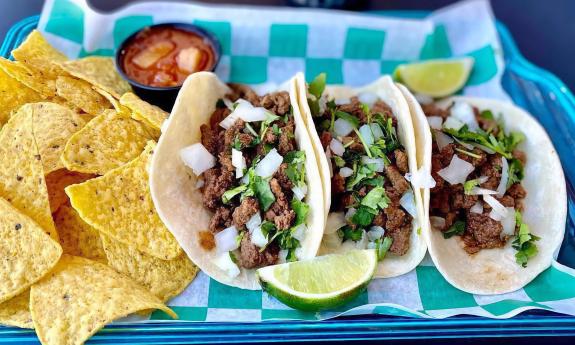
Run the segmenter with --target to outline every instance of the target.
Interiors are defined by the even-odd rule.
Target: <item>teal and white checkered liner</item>
[[[223,80],[253,84],[284,81],[300,70],[305,72],[308,79],[321,72],[327,72],[328,82],[361,85],[376,79],[380,74],[391,73],[398,64],[414,60],[460,56],[475,57],[475,66],[463,94],[503,99],[507,98],[499,83],[504,64],[491,10],[487,1],[469,1],[437,11],[422,20],[384,18],[374,15],[318,10],[217,6],[176,3],[148,2],[135,4],[110,14],[101,14],[91,10],[84,0],[47,0],[38,26],[51,42],[71,57],[91,55],[112,55],[115,48],[130,34],[146,25],[165,22],[189,22],[201,26],[215,34],[222,44],[223,56],[216,72]],[[290,309],[264,293],[237,289],[220,284],[201,273],[185,291],[169,303],[184,321],[257,321],[273,319],[323,319],[342,314],[381,314],[440,318],[461,314],[479,315],[495,318],[507,318],[529,309],[544,309],[575,315],[575,270],[556,263],[524,288],[512,293],[495,296],[480,296],[464,293],[448,285],[428,258],[413,271],[398,278],[373,280],[368,290],[349,305],[334,311],[313,314]],[[157,312],[150,317],[157,320],[167,318],[165,314]]]

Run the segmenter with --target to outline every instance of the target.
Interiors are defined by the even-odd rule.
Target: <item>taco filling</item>
[[[330,99],[323,93],[325,85],[325,76],[320,75],[308,86],[308,102],[316,129],[330,165],[332,199],[327,223],[326,234],[337,228],[337,237],[327,235],[331,247],[335,239],[336,245],[348,248],[376,248],[381,261],[388,252],[400,256],[404,255],[409,251],[413,220],[416,215],[416,209],[413,192],[409,183],[404,176],[409,172],[407,153],[397,137],[397,120],[389,106],[374,94],[364,94],[346,99]]]
[[[273,92],[260,97],[253,90],[246,86],[230,84],[232,92],[218,102],[208,124],[201,125],[201,142],[185,148],[181,152],[182,159],[199,177],[198,186],[202,194],[204,206],[213,212],[208,231],[199,232],[201,246],[207,250],[215,250],[221,254],[216,264],[233,276],[239,274],[237,267],[252,269],[275,264],[280,262],[297,260],[300,243],[307,234],[306,221],[309,207],[303,200],[307,192],[305,169],[305,153],[297,148],[294,132],[295,126],[288,92]]]
[[[490,109],[479,109],[462,101],[456,101],[446,109],[442,109],[433,104],[421,105],[433,133],[432,156],[432,175],[437,184],[431,189],[430,206],[430,221],[433,228],[442,232],[445,239],[455,236],[461,236],[464,250],[469,254],[474,254],[484,249],[503,248],[510,240],[516,251],[516,262],[525,267],[529,259],[537,254],[536,242],[539,238],[531,234],[527,225],[522,220],[523,201],[527,193],[521,183],[523,176],[523,168],[527,158],[525,153],[516,147],[525,139],[523,133],[517,132],[506,133],[504,124],[500,114],[494,114]]]

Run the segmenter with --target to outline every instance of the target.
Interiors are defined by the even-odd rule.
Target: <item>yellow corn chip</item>
[[[34,29],[28,36],[24,42],[19,47],[12,51],[12,54],[15,59],[38,70],[41,74],[49,77],[53,79],[59,75],[63,75],[65,73],[58,64],[69,59],[64,54],[52,47],[38,31]]]
[[[53,214],[64,204],[68,203],[68,198],[64,190],[69,185],[80,183],[92,178],[97,177],[97,175],[80,173],[67,170],[68,169],[59,169],[45,176],[51,211]]]
[[[29,306],[30,295],[30,291],[29,289],[13,298],[1,304],[0,305],[0,324],[22,328],[34,329]]]
[[[125,106],[129,108],[132,112],[132,117],[137,120],[144,122],[150,126],[159,130],[161,129],[161,126],[164,120],[166,120],[169,114],[158,107],[150,104],[140,99],[138,96],[133,93],[129,92],[124,94],[120,99],[120,103]]]
[[[64,70],[75,77],[85,80],[94,86],[107,92],[119,99],[122,94],[131,91],[131,88],[128,82],[123,79],[117,72],[112,58],[108,57],[91,56],[85,58],[63,62],[61,65]]]
[[[52,79],[47,79],[36,73],[24,65],[20,62],[11,61],[4,58],[0,58],[0,69],[13,78],[17,80],[29,88],[37,92],[44,97],[53,97],[55,94],[55,81]]]
[[[52,269],[62,254],[62,249],[59,244],[54,241],[31,219],[20,212],[4,199],[0,197],[0,304],[23,292]]]
[[[153,145],[148,145],[145,150],[138,158],[123,166],[110,171],[105,175],[80,184],[68,186],[66,190],[72,205],[78,212],[82,219],[102,233],[106,234],[115,240],[135,247],[145,253],[166,260],[177,258],[182,252],[178,243],[161,221],[156,211],[150,195],[148,180],[147,163],[152,154]]]
[[[65,76],[61,76],[56,79],[56,90],[57,94],[85,112],[94,115],[98,115],[103,111],[112,107],[112,105],[101,95],[92,88],[91,84],[83,80]]]
[[[108,265],[120,273],[130,277],[143,286],[164,302],[181,293],[191,282],[196,276],[198,269],[184,253],[177,258],[172,260],[163,260],[143,253],[132,247],[111,239],[102,233],[102,241],[108,261]]]
[[[44,172],[44,174],[48,174],[53,171],[63,168],[63,164],[60,159],[62,153],[66,144],[71,136],[83,127],[89,121],[89,117],[77,113],[63,106],[54,103],[44,102],[27,105],[33,108],[34,134],[39,152],[41,156]]]
[[[0,68],[0,99],[2,100],[0,104],[0,128],[7,122],[13,110],[17,110],[21,106],[27,103],[40,101],[43,98],[37,92],[29,88],[7,74]]]
[[[113,106],[114,110],[119,113],[124,114],[130,115],[129,109],[121,105],[119,101],[113,96],[108,92],[97,87],[92,86],[93,90],[98,93],[102,96],[107,99],[109,103]]]
[[[62,259],[51,273],[32,287],[30,299],[31,314],[38,337],[43,345],[81,345],[90,337],[107,324],[114,320],[128,315],[135,312],[150,309],[160,309],[176,319],[176,314],[158,299],[132,280],[119,274],[112,269],[102,264],[84,258],[63,255]]]
[[[82,129],[73,135],[67,143],[62,156],[62,161],[68,170],[101,175],[134,159],[142,152],[148,140],[155,138],[150,134],[146,126],[128,117],[112,111],[105,111],[104,113],[94,118]]]
[[[33,120],[33,104],[26,104],[18,110],[0,132],[0,196],[8,201],[21,212],[31,218],[37,223],[53,238],[57,240],[57,233],[54,227],[51,215],[47,189],[40,155],[34,139]]]
[[[79,256],[103,263],[107,262],[106,257],[99,232],[83,221],[74,209],[67,205],[62,205],[54,215],[54,220],[60,237],[60,241],[64,253],[72,255]]]

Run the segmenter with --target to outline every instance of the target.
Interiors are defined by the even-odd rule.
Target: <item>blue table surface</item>
[[[492,0],[492,4],[496,17],[507,25],[522,52],[529,61],[554,73],[568,85],[571,90],[575,90],[575,68],[571,68],[570,64],[575,57],[575,25],[572,18],[575,13],[575,0]],[[0,0],[0,38],[3,39],[8,29],[14,24],[25,17],[40,13],[44,0],[20,0],[15,1]],[[456,2],[452,0],[387,0],[379,1],[373,0],[368,2],[367,10],[432,10]],[[472,344],[481,343],[515,345],[513,344],[538,344],[546,338],[492,338],[490,339],[450,339],[449,344]],[[90,0],[91,4],[97,9],[105,11],[113,10],[135,0]],[[255,0],[225,1],[218,0],[209,2],[272,5],[284,5],[286,0]],[[574,338],[556,338],[552,340],[555,345],[568,344],[574,344]],[[445,344],[445,340],[438,341],[428,340],[429,345],[436,344]],[[399,341],[403,344],[409,344],[413,341]]]
[[[508,27],[522,52],[526,58],[535,64],[556,74],[571,90],[575,90],[575,69],[571,66],[575,57],[575,24],[573,20],[575,13],[575,0],[492,0],[492,5],[496,17]],[[14,23],[28,16],[40,13],[44,0],[20,0],[14,1],[0,0],[0,38],[4,38],[7,31]],[[456,2],[452,0],[365,0],[367,6],[363,9],[370,10],[432,10]],[[98,10],[109,11],[120,7],[136,0],[88,0]],[[280,6],[286,4],[287,0],[213,0],[208,2],[254,4]]]

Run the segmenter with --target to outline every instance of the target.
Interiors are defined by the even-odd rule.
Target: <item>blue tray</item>
[[[543,311],[531,311],[503,321],[476,317],[459,316],[441,320],[416,319],[375,315],[337,318],[333,320],[317,322],[311,321],[244,323],[204,323],[152,322],[145,324],[135,324],[109,325],[89,340],[89,344],[155,344],[240,343],[354,340],[404,340],[449,339],[508,337],[540,337],[575,336],[575,317],[560,315]],[[575,190],[573,186],[575,179],[575,126],[575,98],[565,85],[554,75],[533,65],[520,54],[509,32],[503,24],[498,23],[497,27],[504,51],[506,67],[502,82],[505,89],[516,103],[533,114],[545,127],[559,153],[567,179],[569,199],[569,212],[565,239],[559,255],[559,262],[575,268]],[[7,57],[37,25],[39,16],[34,16],[22,20],[12,27],[0,49],[0,55]],[[39,344],[34,331],[0,326],[0,343]],[[417,17],[426,14],[421,12],[394,12],[387,15]]]

